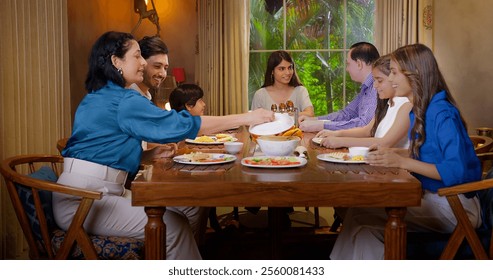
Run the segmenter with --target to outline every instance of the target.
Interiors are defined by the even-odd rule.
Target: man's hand
[[[322,120],[311,120],[305,119],[304,121],[299,123],[299,127],[302,131],[309,132],[318,132],[324,129],[324,121]]]

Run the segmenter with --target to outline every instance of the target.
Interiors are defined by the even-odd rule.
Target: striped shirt
[[[374,80],[372,74],[369,74],[365,81],[361,86],[360,92],[355,99],[354,99],[342,110],[323,116],[318,117],[319,120],[329,120],[324,123],[324,129],[333,130],[339,130],[365,126],[371,121],[374,116],[377,104],[377,92],[373,85]]]

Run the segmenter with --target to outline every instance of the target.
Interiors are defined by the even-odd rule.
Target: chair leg
[[[337,232],[338,229],[342,223],[342,218],[335,214],[334,215],[334,221],[329,230],[331,232]]]
[[[314,227],[316,228],[320,228],[320,220],[319,209],[318,207],[314,207]]]
[[[238,207],[234,207],[233,212],[234,219],[237,221],[239,221],[239,209]]]
[[[318,207],[314,207],[314,228],[320,228],[320,220],[319,209]],[[309,211],[309,207],[307,205],[305,208],[306,213],[307,212]]]
[[[209,213],[209,221],[211,228],[213,228],[215,232],[219,232],[222,231],[222,228],[219,223],[217,217],[216,207],[211,207]]]
[[[457,225],[444,250],[441,255],[440,259],[453,259],[455,256],[459,247],[465,238],[466,239],[473,252],[476,259],[488,259],[487,255],[474,229],[471,224],[463,207],[457,195],[452,195],[446,197],[456,217],[457,221]]]

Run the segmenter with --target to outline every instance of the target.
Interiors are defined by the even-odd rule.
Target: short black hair
[[[353,44],[350,48],[351,52],[351,59],[355,61],[359,59],[365,62],[366,64],[371,66],[380,56],[378,51],[376,47],[372,44],[367,42],[361,42]]]
[[[194,84],[181,84],[170,93],[169,100],[170,105],[171,109],[175,109],[177,111],[187,110],[186,105],[195,106],[197,101],[202,98],[204,94],[202,89],[198,85]]]
[[[145,36],[138,42],[141,50],[141,54],[144,59],[148,59],[151,56],[159,54],[168,54],[169,51],[167,46],[162,39],[158,36]]]

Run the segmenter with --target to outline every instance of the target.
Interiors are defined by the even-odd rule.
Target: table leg
[[[274,207],[268,207],[268,224],[271,242],[271,255],[272,259],[276,260],[280,259],[281,255],[280,250],[281,250],[282,234],[282,228],[281,219],[283,215],[284,208]]]
[[[166,259],[166,226],[163,221],[163,217],[166,210],[166,207],[144,207],[145,211],[148,217],[148,221],[145,227],[145,258],[148,260],[155,260]]]
[[[388,217],[387,223],[385,229],[384,241],[385,259],[393,260],[406,258],[406,225],[404,221],[404,217],[406,213],[406,208],[386,208],[386,210]]]

